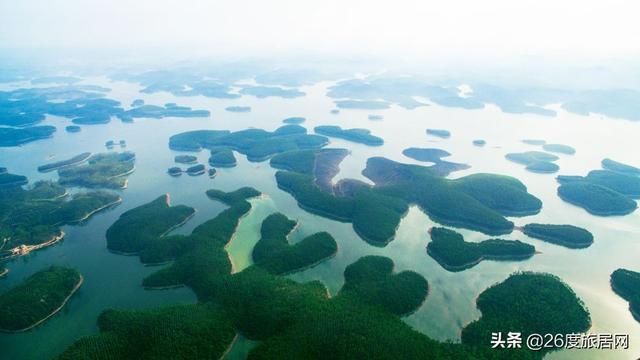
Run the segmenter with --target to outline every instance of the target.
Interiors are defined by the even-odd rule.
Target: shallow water
[[[164,193],[171,193],[171,204],[185,204],[197,209],[195,216],[175,233],[189,233],[194,227],[219,213],[225,206],[206,197],[205,190],[212,188],[228,191],[244,186],[253,186],[266,196],[252,200],[254,208],[242,221],[228,249],[236,272],[251,264],[251,248],[258,239],[261,221],[271,212],[279,211],[300,223],[290,238],[295,242],[317,231],[328,231],[335,237],[339,247],[336,256],[310,269],[288,276],[297,281],[322,280],[333,295],[342,287],[344,268],[362,256],[372,254],[388,256],[394,260],[397,271],[414,270],[429,280],[429,294],[422,307],[405,319],[408,324],[435,339],[459,341],[461,328],[481,315],[475,306],[475,298],[490,285],[503,280],[512,272],[526,270],[548,272],[557,275],[570,285],[591,311],[594,333],[629,333],[631,349],[626,352],[565,351],[552,353],[548,359],[627,359],[640,352],[640,324],[632,318],[626,302],[611,291],[608,277],[615,268],[623,267],[638,271],[637,256],[640,250],[640,211],[624,217],[596,217],[557,198],[555,175],[535,174],[503,158],[509,152],[539,149],[519,142],[525,138],[540,138],[573,146],[578,150],[574,156],[559,155],[560,174],[583,174],[600,167],[601,158],[607,157],[637,165],[638,159],[634,156],[640,124],[628,121],[570,114],[558,109],[560,115],[551,118],[524,114],[506,114],[491,106],[481,110],[468,110],[431,106],[408,110],[396,107],[374,112],[384,116],[384,121],[369,121],[367,110],[341,110],[340,114],[330,114],[334,101],[324,96],[328,82],[301,88],[308,96],[294,99],[242,97],[231,101],[201,97],[174,97],[167,93],[141,94],[137,85],[98,78],[86,81],[113,88],[108,97],[120,100],[126,106],[139,97],[149,104],[177,103],[211,111],[211,117],[202,119],[138,119],[131,125],[115,119],[108,125],[83,126],[81,133],[71,134],[64,132],[68,119],[49,117],[45,122],[59,127],[54,137],[15,148],[0,148],[0,163],[14,173],[26,175],[31,181],[55,177],[55,173],[39,174],[35,167],[49,161],[64,159],[85,151],[104,152],[104,141],[124,139],[137,156],[136,170],[129,178],[129,187],[121,192],[123,204],[93,216],[85,225],[64,227],[67,235],[63,242],[8,263],[10,272],[0,283],[0,291],[4,291],[29,275],[51,264],[67,265],[77,268],[85,278],[83,286],[58,315],[32,331],[21,334],[0,334],[1,357],[9,359],[38,359],[54,356],[79,337],[95,333],[97,316],[106,308],[147,308],[166,304],[196,302],[194,294],[187,288],[147,292],[140,285],[143,278],[158,268],[142,266],[137,258],[112,254],[106,249],[105,230],[125,211],[149,201]],[[515,176],[527,185],[529,191],[544,202],[543,211],[539,215],[512,219],[518,225],[534,222],[567,223],[587,228],[595,235],[595,243],[587,249],[573,250],[529,238],[517,232],[503,238],[524,240],[534,245],[541,253],[526,261],[506,262],[485,261],[470,269],[456,273],[446,271],[426,254],[427,229],[436,224],[414,206],[402,221],[395,239],[384,248],[372,247],[357,236],[350,225],[319,217],[301,210],[290,195],[278,189],[274,177],[275,171],[266,162],[252,163],[236,152],[238,167],[219,170],[215,178],[182,176],[174,179],[165,173],[177,152],[168,149],[168,136],[191,129],[224,129],[237,130],[254,127],[272,130],[281,125],[280,120],[292,116],[303,116],[308,119],[304,126],[311,130],[316,125],[339,125],[346,128],[365,127],[385,140],[385,146],[373,147],[332,139],[330,146],[351,149],[336,179],[347,178],[365,179],[360,173],[370,156],[382,156],[408,163],[420,163],[401,155],[402,150],[410,146],[442,148],[454,154],[446,160],[471,164],[471,169],[455,173],[451,177],[480,172],[489,172]],[[228,358],[240,358],[253,343],[242,339],[235,344]],[[450,140],[425,135],[425,128],[442,128],[452,131]],[[253,108],[251,113],[231,113],[223,109],[231,105],[247,105]],[[461,230],[467,240],[480,241],[489,237],[473,231]],[[474,147],[471,142],[479,138],[487,140],[486,147]],[[209,154],[204,150],[196,155],[205,165]]]

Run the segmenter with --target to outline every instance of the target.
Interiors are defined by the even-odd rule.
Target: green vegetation
[[[282,120],[283,123],[286,124],[293,124],[298,125],[303,123],[307,120],[306,119],[305,117],[290,117]]]
[[[89,158],[87,163],[58,170],[59,180],[60,184],[64,185],[91,188],[103,188],[118,189],[125,188],[127,183],[126,176],[134,171],[135,154],[131,152],[125,152],[121,153],[106,153],[93,155]]]
[[[196,156],[190,155],[179,155],[175,156],[174,160],[176,163],[187,164],[195,164],[197,161],[198,160]]]
[[[611,278],[610,280],[612,289],[621,297],[629,302],[629,309],[635,319],[640,322],[640,273],[625,269],[617,269],[611,274]]]
[[[607,158],[603,159],[601,164],[604,169],[632,175],[640,176],[640,168],[629,165]]]
[[[41,139],[45,139],[51,137],[56,130],[55,126],[44,125],[46,126],[37,126],[22,128],[0,127],[0,147],[10,147],[17,146]]]
[[[60,168],[72,166],[79,164],[87,160],[91,156],[91,152],[86,152],[75,156],[69,159],[56,162],[39,166],[37,169],[40,172],[46,172],[56,170]]]
[[[345,109],[355,109],[376,110],[380,110],[389,108],[390,104],[384,101],[370,100],[339,100],[334,102],[338,108]],[[333,109],[331,112],[335,114],[340,111],[337,109]]]
[[[248,129],[235,132],[211,130],[203,130],[184,132],[171,137],[169,143],[170,148],[177,150],[183,150],[198,151],[203,148],[213,150],[222,147],[227,147],[246,155],[250,161],[263,161],[274,155],[288,151],[307,149],[318,149],[328,144],[328,139],[322,136],[307,134],[306,129],[298,125],[285,125],[272,132],[259,129]]]
[[[369,114],[368,116],[368,120],[378,121],[379,120],[383,120],[384,118],[384,116],[382,115],[373,114]]]
[[[570,225],[562,225],[542,224],[532,223],[524,226],[523,229],[524,234],[531,237],[570,248],[585,248],[590,246],[593,242],[593,235],[588,230],[578,227]]]
[[[565,334],[583,332],[589,329],[591,325],[589,313],[582,302],[571,289],[556,276],[549,274],[525,272],[512,275],[502,283],[494,285],[481,293],[476,302],[478,308],[482,313],[482,317],[465,327],[462,332],[462,343],[487,348],[491,347],[491,334],[497,332],[505,334],[514,329],[522,333],[522,338],[526,339],[531,333],[546,334]],[[511,350],[515,353],[529,351],[524,349]]]
[[[95,213],[120,202],[120,197],[115,194],[104,192],[77,193],[69,197],[65,188],[54,182],[41,181],[36,183],[30,188],[26,190],[21,187],[0,188],[0,239],[7,239],[0,253],[0,257],[22,255],[61,239],[62,234],[59,226],[77,223],[85,220]]]
[[[482,139],[475,139],[477,140],[473,140],[473,145],[478,146],[484,146],[486,145],[486,141]]]
[[[70,133],[77,133],[81,131],[81,127],[76,125],[70,125],[65,127],[65,130]]]
[[[0,173],[0,189],[5,188],[11,188],[21,186],[27,184],[29,180],[25,176],[13,174],[7,172],[6,168],[2,168],[5,170]]]
[[[427,135],[430,135],[442,138],[449,138],[451,135],[450,131],[442,129],[427,129],[426,131]]]
[[[538,173],[554,173],[558,171],[560,167],[556,164],[551,162],[545,161],[536,161],[531,163],[526,166],[526,170],[527,170]]]
[[[390,259],[380,256],[365,256],[347,267],[344,272],[345,282],[339,296],[351,297],[368,304],[381,307],[390,313],[402,316],[412,313],[421,305],[428,293],[428,283],[422,276],[412,271],[404,271],[393,275],[394,262]]]
[[[178,106],[174,104],[168,104],[164,106],[148,105],[141,104],[128,110],[119,112],[115,115],[123,121],[126,122],[130,122],[137,118],[152,118],[159,119],[167,117],[180,117],[184,118],[199,117],[206,117],[210,116],[210,112],[207,110],[194,110],[186,106]]]
[[[555,161],[559,159],[556,155],[538,151],[526,151],[528,152],[516,153],[510,153],[504,156],[509,160],[524,165],[529,165],[538,162],[551,162]]]
[[[190,166],[192,167],[187,168],[186,172],[190,175],[192,176],[201,175],[205,173],[205,166],[201,164],[197,164],[199,165]]]
[[[371,146],[379,146],[383,145],[384,141],[382,138],[372,135],[369,130],[365,129],[358,128],[350,129],[343,129],[338,126],[318,126],[314,128],[315,132],[322,135],[339,138],[358,143],[360,143]]]
[[[631,198],[640,198],[640,177],[612,171],[608,170],[593,170],[588,173],[584,180],[594,184],[601,185]]]
[[[62,308],[70,297],[82,283],[82,276],[76,270],[62,267],[51,267],[32,275],[19,285],[0,295],[0,331],[17,332],[29,330],[43,322]]]
[[[240,113],[249,112],[251,111],[251,107],[249,106],[230,106],[225,108],[226,111]]]
[[[575,205],[583,208],[591,214],[601,216],[624,215],[631,213],[636,210],[637,205],[634,200],[607,187],[591,183],[591,182],[573,178],[557,177],[561,184],[557,191],[559,197],[563,200]]]
[[[431,242],[427,245],[427,252],[433,258],[445,269],[452,272],[465,270],[474,266],[484,260],[523,260],[529,258],[535,254],[535,247],[517,240],[515,241],[496,239],[490,239],[477,243],[464,241],[463,236],[455,231],[439,227],[435,227],[430,229]]]
[[[541,146],[546,144],[546,140],[540,139],[523,139],[522,142],[529,145]]]
[[[107,244],[107,248],[112,251],[129,254],[137,254],[149,247],[151,243],[158,241],[158,238],[164,235],[185,222],[196,212],[193,208],[182,205],[174,206],[169,206],[170,199],[167,193],[150,202],[127,211],[122,214],[117,221],[108,228],[106,234]]]
[[[217,149],[211,149],[211,155],[209,159],[209,165],[217,167],[233,167],[237,165],[237,162],[232,150],[233,149],[227,148],[221,148]]]
[[[168,174],[175,177],[182,175],[183,172],[181,168],[179,167],[172,167],[167,170]]]
[[[447,157],[451,155],[450,153],[444,150],[435,148],[417,148],[414,147],[403,150],[403,155],[404,155],[415,160],[434,163],[435,164],[429,168],[439,176],[448,176],[451,172],[468,169],[470,166],[466,164],[455,163],[442,160],[443,157]]]
[[[263,222],[261,228],[261,238],[253,249],[253,258],[256,265],[274,274],[286,274],[305,269],[314,265],[334,255],[337,251],[337,244],[331,235],[326,232],[322,232],[311,235],[293,245],[289,244],[287,237],[296,226],[296,222],[289,219],[281,213],[276,213],[268,216]]]
[[[569,155],[571,155],[575,154],[576,150],[572,147],[567,145],[561,144],[543,144],[542,146],[543,150],[544,150],[548,152],[559,153]]]
[[[131,311],[108,310],[102,313],[98,320],[99,334],[83,338],[71,346],[57,358],[60,360],[85,359],[146,359],[150,360],[161,359],[220,359],[235,337],[235,329],[225,314],[212,304],[196,304],[194,305],[178,305],[149,310]]]
[[[217,172],[218,171],[214,168],[210,168],[209,170],[208,168],[208,175],[210,178],[214,178],[216,176]]]

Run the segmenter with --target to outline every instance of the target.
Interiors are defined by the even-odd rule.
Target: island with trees
[[[369,100],[338,100],[334,102],[338,108],[343,109],[351,109],[374,110],[380,110],[387,109],[391,106],[387,101]]]
[[[300,97],[307,95],[305,93],[297,89],[293,88],[284,88],[276,86],[245,86],[238,92],[241,94],[254,96],[258,98],[279,97],[288,99]]]
[[[211,150],[227,147],[247,156],[249,161],[263,161],[277,154],[292,150],[317,149],[324,147],[329,141],[326,137],[307,133],[306,129],[298,125],[285,125],[271,132],[260,129],[249,129],[233,132],[222,130],[202,130],[190,131],[171,136],[169,143],[169,148],[176,150],[198,151],[204,148]]]
[[[185,164],[193,164],[197,163],[197,157],[192,155],[176,155],[174,159],[174,160],[176,163]]]
[[[554,275],[543,273],[522,272],[513,274],[503,282],[492,286],[480,294],[476,301],[477,306],[483,315],[479,319],[466,326],[462,332],[462,343],[487,348],[491,347],[491,333],[501,332],[505,334],[515,329],[522,334],[522,338],[526,339],[531,333],[542,334],[548,333],[556,334],[583,333],[591,327],[590,314],[582,302],[568,285]],[[524,346],[520,349],[514,349],[508,358],[518,358],[532,356],[531,351]],[[541,358],[547,349],[543,349],[536,354]],[[522,352],[530,352],[527,354],[516,355]]]
[[[206,169],[205,170],[205,166],[202,164],[196,164],[198,165],[194,165],[186,169],[187,174],[191,176],[196,176],[204,174]]]
[[[420,148],[411,147],[402,151],[403,155],[418,161],[435,163],[430,167],[434,173],[436,173],[440,176],[447,176],[452,172],[469,169],[471,167],[467,164],[456,163],[443,160],[441,158],[451,156],[451,154],[445,150],[434,148]]]
[[[552,162],[544,161],[536,161],[527,165],[525,169],[532,172],[539,173],[554,173],[558,171],[560,169],[558,165]]]
[[[85,152],[68,159],[64,160],[39,166],[38,166],[37,170],[40,172],[47,172],[55,170],[80,164],[86,161],[90,158],[91,154],[90,152]]]
[[[65,129],[68,133],[77,133],[81,131],[81,127],[76,125],[68,125],[70,126],[66,126]]]
[[[305,122],[307,118],[303,117],[290,117],[282,120],[282,123],[287,124],[299,125]]]
[[[536,162],[552,162],[558,160],[558,156],[544,152],[538,151],[525,151],[527,152],[515,153],[510,153],[505,155],[506,158],[511,161],[524,165],[529,165]]]
[[[287,237],[297,227],[297,222],[289,219],[281,213],[275,213],[268,216],[263,222],[261,228],[261,238],[254,247],[252,255],[255,264],[274,274],[286,274],[309,268],[335,255],[337,251],[337,244],[332,236],[326,232],[315,233],[294,244],[289,244]]]
[[[126,188],[127,182],[127,175],[131,174],[135,168],[135,154],[131,152],[115,153],[106,153],[96,154],[90,157],[85,163],[74,166],[58,169],[59,181],[62,185],[92,188],[98,188],[121,189]]]
[[[41,126],[35,126],[22,128],[0,127],[0,147],[13,147],[22,145],[34,141],[51,137],[56,130],[56,127],[48,125]]]
[[[542,145],[543,150],[547,152],[564,154],[567,155],[572,155],[576,153],[576,149],[568,145],[560,144],[554,144],[546,143]]]
[[[229,112],[242,113],[246,113],[251,111],[251,107],[249,106],[229,106],[224,109]]]
[[[501,261],[512,260],[523,260],[532,257],[535,253],[535,247],[517,240],[490,239],[479,242],[469,242],[465,241],[462,235],[452,230],[440,227],[434,227],[429,230],[431,240],[427,246],[427,253],[444,268],[449,271],[454,272],[461,271],[475,266],[483,260],[497,260]]]
[[[231,148],[227,148],[223,147],[224,148],[215,148],[210,150],[210,156],[208,161],[211,166],[227,168],[234,167],[237,165],[237,161],[233,152]]]
[[[593,234],[586,229],[571,225],[542,224],[534,223],[523,226],[522,230],[524,234],[530,237],[570,248],[585,248],[590,246],[594,240]]]
[[[640,176],[640,168],[623,163],[607,158],[606,158],[601,161],[602,168],[608,170],[626,174],[631,175]]]
[[[160,237],[164,236],[172,230],[180,226],[190,219],[196,211],[192,208],[184,205],[170,206],[170,194],[165,194],[150,202],[127,211],[120,215],[119,219],[107,229],[106,236],[107,244],[107,248],[113,252],[132,255],[138,254],[148,247]]]
[[[383,115],[375,114],[369,114],[367,118],[369,119],[367,120],[377,121],[385,119]]]
[[[13,188],[24,185],[28,184],[28,178],[22,175],[13,174],[8,172],[7,168],[1,168],[4,170],[0,174],[0,190],[4,188]]]
[[[427,135],[430,135],[441,138],[449,138],[451,135],[450,131],[443,129],[427,129],[426,131]]]
[[[170,167],[167,171],[167,172],[170,176],[177,177],[182,175],[183,171],[180,167]]]
[[[522,143],[530,145],[538,146],[542,146],[546,144],[547,143],[546,140],[542,139],[524,139],[523,138]]]
[[[0,295],[0,331],[7,332],[21,332],[29,330],[41,324],[61,310],[74,293],[78,290],[83,281],[81,274],[73,269],[54,266],[47,269],[40,271],[30,276],[23,282]]]
[[[315,127],[314,130],[317,134],[338,138],[371,146],[380,146],[384,144],[384,140],[381,138],[371,134],[369,130],[360,128],[344,129],[338,126],[324,125]]]
[[[629,302],[629,309],[635,320],[640,322],[640,272],[637,272],[626,269],[619,268],[612,273],[610,279],[611,286],[615,293],[624,299]]]
[[[484,146],[486,145],[486,141],[482,139],[477,139],[472,141],[473,145],[480,147]]]

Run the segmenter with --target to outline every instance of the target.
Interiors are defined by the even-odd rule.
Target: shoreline
[[[452,272],[458,272],[466,270],[473,267],[477,265],[481,262],[485,260],[492,261],[520,261],[528,259],[534,256],[538,252],[528,255],[484,255],[480,256],[478,260],[471,262],[459,265],[450,265],[445,262],[430,249],[427,244],[427,253],[439,264],[446,270]]]
[[[32,252],[52,245],[58,242],[63,239],[65,235],[64,231],[60,231],[57,235],[55,235],[49,240],[45,242],[35,245],[20,245],[8,250],[13,253],[6,257],[1,259],[9,259],[27,255]],[[25,252],[21,253],[19,250],[14,253],[13,254],[14,250],[18,249],[22,246],[24,246]]]
[[[36,327],[44,322],[59,312],[66,304],[69,300],[77,291],[83,283],[84,279],[80,273],[78,282],[69,294],[63,301],[59,307],[55,309],[48,315],[44,318],[26,328],[15,330],[0,329],[0,332],[9,333],[19,333],[28,331]]]
[[[239,337],[239,333],[237,332],[236,332],[234,337],[227,347],[226,349],[219,358],[221,360],[226,358],[226,357],[232,349]]]

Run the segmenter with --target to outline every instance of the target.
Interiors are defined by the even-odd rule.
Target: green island
[[[477,139],[472,141],[473,145],[481,147],[481,146],[485,146],[486,145],[486,141],[482,139]]]
[[[403,271],[399,273],[393,274],[394,263],[391,259],[381,256],[365,256],[346,267],[344,272],[345,282],[338,296],[349,297],[373,306],[378,306],[391,313],[400,316],[406,316],[418,309],[428,294],[428,282],[418,273],[411,271]]]
[[[385,119],[383,115],[373,114],[369,114],[367,118],[370,120],[377,121]]]
[[[544,152],[536,151],[525,151],[527,152],[515,153],[509,153],[504,156],[511,161],[524,165],[529,165],[538,162],[552,162],[558,160],[558,156]]]
[[[522,229],[523,233],[527,236],[545,241],[570,248],[585,248],[590,246],[594,240],[593,234],[585,229],[571,225],[540,224],[536,223],[526,224]]]
[[[290,117],[282,120],[282,123],[286,124],[290,124],[299,125],[305,122],[307,118],[303,117]]]
[[[203,164],[199,164],[190,167],[186,169],[187,174],[191,176],[195,176],[204,174],[206,169],[205,170],[205,166]]]
[[[435,148],[417,148],[413,147],[403,150],[402,154],[412,159],[424,162],[431,162],[435,164],[431,168],[433,172],[438,173],[439,176],[448,176],[451,172],[463,170],[470,168],[468,164],[455,163],[442,160],[443,157],[448,157],[452,154],[444,150]]]
[[[288,151],[308,149],[318,149],[328,144],[328,139],[323,136],[308,134],[306,129],[298,125],[285,125],[271,132],[260,129],[249,129],[233,132],[222,130],[202,130],[190,131],[171,136],[169,143],[170,148],[176,150],[199,151],[203,148],[211,150],[227,147],[247,156],[249,161],[263,161],[274,155]]]
[[[540,139],[523,139],[522,142],[523,143],[530,145],[539,146],[545,145],[546,144],[546,140]]]
[[[344,129],[338,126],[326,125],[314,127],[314,131],[318,134],[338,138],[371,146],[379,146],[383,145],[384,141],[382,138],[372,135],[369,130],[360,128]]]
[[[621,268],[616,270],[611,274],[610,281],[613,291],[621,297],[629,302],[629,309],[634,318],[640,323],[640,272],[637,272]]]
[[[326,232],[315,233],[294,244],[289,244],[287,237],[297,227],[297,222],[289,219],[281,213],[275,213],[268,216],[263,222],[261,228],[261,238],[254,247],[252,255],[256,265],[274,274],[286,274],[309,268],[335,255],[337,251],[337,244],[332,236]]]
[[[205,303],[201,304],[177,305],[154,309],[133,311],[107,310],[98,317],[99,334],[85,337],[75,343],[59,356],[58,360],[87,359],[139,359],[144,360],[167,359],[220,359],[236,337],[236,331],[226,315],[214,304]]]
[[[180,167],[172,167],[168,169],[167,172],[170,176],[172,176],[176,177],[182,175],[183,171]]]
[[[141,104],[125,111],[120,111],[114,114],[115,115],[124,122],[131,122],[136,118],[150,118],[159,119],[167,117],[179,117],[183,118],[200,117],[209,117],[211,113],[207,110],[194,110],[186,106],[179,106],[170,103],[163,106]],[[75,119],[73,123],[79,123]]]
[[[560,144],[552,144],[546,143],[542,145],[543,150],[548,152],[557,153],[568,155],[572,155],[576,153],[576,149],[568,145]]]
[[[338,358],[406,358],[413,359],[434,358],[488,358],[511,359],[520,354],[519,358],[542,359],[540,352],[521,353],[516,350],[494,351],[488,341],[458,344],[438,342],[414,330],[399,318],[417,309],[427,296],[428,284],[419,274],[408,271],[393,274],[393,262],[388,258],[373,256],[360,259],[345,269],[345,285],[336,296],[329,297],[323,284],[318,281],[300,283],[270,273],[256,265],[232,274],[232,266],[224,248],[233,235],[240,219],[252,206],[245,200],[260,194],[254,189],[244,188],[229,193],[213,190],[206,192],[209,197],[230,205],[216,217],[199,226],[188,236],[168,236],[149,244],[160,249],[170,250],[162,254],[168,259],[176,259],[173,263],[146,278],[142,285],[153,288],[187,285],[198,295],[199,304],[183,306],[213,306],[219,316],[198,312],[196,316],[180,315],[159,319],[160,315],[171,311],[171,307],[145,311],[146,317],[139,311],[116,312],[123,321],[103,321],[116,313],[107,310],[99,319],[100,334],[81,338],[59,358],[90,358],[99,352],[127,358],[133,353],[140,358],[176,358],[188,348],[200,349],[199,336],[183,336],[182,331],[192,334],[203,328],[202,322],[212,320],[219,331],[206,331],[206,344],[223,348],[231,341],[232,329],[259,343],[248,355],[252,359],[291,358],[324,358],[328,352]],[[532,303],[525,300],[522,306],[501,306],[501,319],[519,318],[525,314],[532,314],[543,329],[553,329],[559,324],[570,330],[583,331],[582,327],[567,326],[577,321],[573,313],[564,311],[582,305],[576,298],[568,299],[561,291],[572,291],[553,278],[564,287],[543,286],[544,291],[538,292],[536,285],[527,287],[526,292],[515,292],[518,298],[534,294]],[[156,335],[163,326],[168,326],[171,337]],[[220,352],[216,351],[197,358],[219,358]],[[546,301],[543,309],[536,302],[538,294]],[[134,331],[125,331],[130,323],[138,324]],[[485,310],[482,326],[491,313]],[[501,284],[493,287],[499,289],[512,286]],[[509,296],[508,304],[516,302]],[[550,303],[556,299],[560,299],[559,303]],[[129,322],[133,317],[141,320]]]
[[[250,106],[229,106],[224,109],[229,112],[244,113],[252,111]]]
[[[144,103],[145,103],[143,99],[136,99],[134,100],[133,100],[130,106],[131,107],[138,107],[144,105]]]
[[[385,101],[371,100],[338,100],[334,102],[338,108],[343,109],[352,109],[375,110],[381,110],[390,108],[390,103]],[[330,112],[334,114],[339,113],[339,109],[334,109]]]
[[[330,110],[330,112],[331,114],[336,115],[340,113],[340,110],[338,109],[334,109]]]
[[[584,179],[585,181],[609,188],[621,194],[635,199],[640,198],[640,177],[635,176],[608,170],[591,170]]]
[[[234,167],[237,165],[237,161],[233,153],[232,149],[228,148],[215,148],[210,150],[210,156],[208,161],[211,166],[228,168],[229,167]]]
[[[188,221],[195,212],[193,208],[184,205],[170,206],[170,194],[165,194],[150,202],[127,211],[120,215],[119,219],[110,226],[106,232],[107,248],[113,252],[125,254],[138,254],[159,238]]]
[[[208,175],[210,178],[214,178],[216,176],[217,172],[218,171],[214,168],[209,168],[208,171]]]
[[[9,173],[6,168],[1,168],[4,170],[0,174],[0,189],[5,188],[12,188],[18,186],[26,185],[29,182],[26,176]]]
[[[91,156],[91,152],[86,152],[75,156],[69,159],[64,160],[39,166],[38,166],[37,170],[40,172],[47,172],[55,170],[66,167],[77,165],[86,161]]]
[[[121,189],[126,188],[127,184],[126,176],[134,172],[135,154],[131,152],[114,153],[106,153],[96,154],[90,157],[86,163],[74,166],[58,169],[59,181],[61,185],[74,186],[90,188],[98,188]]]
[[[86,192],[77,193],[71,196],[64,187],[57,183],[46,181],[38,181],[26,190],[20,186],[8,187],[0,187],[0,238],[5,240],[0,248],[0,258],[13,257],[25,255],[32,251],[51,245],[65,237],[59,226],[81,223],[96,213],[120,203],[121,199],[118,195],[104,191]]]
[[[68,133],[77,133],[81,131],[81,127],[76,125],[68,125],[70,126],[66,126],[65,129]]]
[[[540,173],[554,173],[558,171],[560,169],[558,165],[552,162],[544,161],[534,161],[526,166],[526,170],[533,172]]]
[[[535,247],[529,244],[516,240],[489,239],[477,243],[465,241],[462,235],[452,230],[440,227],[434,227],[429,230],[431,240],[427,246],[427,253],[444,268],[449,271],[454,272],[461,271],[475,266],[483,260],[497,260],[501,261],[512,260],[523,260],[532,257],[535,253]]]
[[[522,334],[522,338],[526,339],[531,333],[546,334],[565,334],[586,332],[591,326],[590,314],[583,303],[576,295],[571,288],[553,274],[524,272],[513,274],[503,282],[492,286],[480,294],[476,301],[477,307],[482,313],[480,319],[469,324],[462,330],[462,343],[481,347],[490,348],[491,334],[497,332],[507,333],[515,329]],[[510,353],[511,358],[519,358],[527,355],[542,358],[545,354],[545,349],[532,354],[524,345],[522,349],[498,350],[500,352]]]
[[[190,155],[176,155],[174,159],[174,160],[176,163],[185,164],[195,164],[197,161],[198,160],[196,156]]]
[[[40,271],[30,276],[23,282],[0,295],[0,332],[21,332],[29,330],[39,325],[61,310],[72,295],[76,292],[83,282],[81,274],[73,269],[54,266],[47,269]]]
[[[431,135],[436,137],[445,138],[449,138],[451,135],[450,131],[442,129],[427,129],[426,131],[427,135]]]
[[[51,137],[56,130],[55,126],[45,125],[43,126],[35,126],[23,128],[0,127],[0,147],[12,147],[22,145],[34,141]]]
[[[432,167],[404,164],[380,157],[369,158],[363,174],[375,183],[373,187],[363,183],[343,180],[334,186],[319,187],[320,177],[313,169],[336,168],[341,160],[332,162],[330,167],[320,165],[327,160],[317,156],[323,151],[301,153],[285,154],[273,158],[272,165],[287,170],[276,172],[276,179],[279,187],[293,196],[301,207],[310,212],[339,221],[350,222],[361,238],[374,245],[383,246],[393,239],[397,226],[411,203],[416,204],[434,220],[447,225],[463,227],[493,235],[507,234],[513,230],[513,223],[503,216],[522,216],[534,214],[540,211],[542,205],[541,201],[528,193],[523,183],[511,177],[489,174],[475,174],[452,180],[441,177]]]
[[[604,158],[601,163],[603,169],[614,171],[621,173],[624,173],[630,175],[640,176],[640,168],[626,164],[608,158]]]

